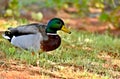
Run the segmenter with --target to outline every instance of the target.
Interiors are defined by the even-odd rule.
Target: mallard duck
[[[61,30],[65,32],[70,34],[71,32],[66,28],[64,23],[63,20],[62,20],[59,18],[55,18],[51,19],[48,23],[49,24],[43,24],[35,23],[26,25],[22,25],[15,28],[8,28],[8,30],[4,32],[3,37],[5,38],[15,46],[26,50],[31,50],[40,51],[38,50],[46,51],[50,51],[54,50],[59,47],[61,43],[61,39],[59,35],[57,33],[58,30]]]

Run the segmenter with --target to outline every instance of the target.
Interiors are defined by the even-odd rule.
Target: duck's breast
[[[61,39],[59,35],[48,35],[48,40],[41,41],[41,42],[40,46],[41,44],[40,48],[44,51],[50,51],[54,50],[59,47],[61,43]]]

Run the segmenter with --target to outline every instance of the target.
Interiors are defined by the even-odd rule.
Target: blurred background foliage
[[[120,3],[120,0],[28,0],[30,1],[26,0],[0,0],[0,11],[1,17],[12,17],[17,18],[21,16],[23,16],[23,17],[27,15],[29,17],[28,15],[30,15],[33,19],[37,20],[41,20],[43,17],[44,13],[41,12],[41,9],[49,8],[47,10],[51,9],[52,11],[59,12],[59,10],[63,10],[68,13],[72,15],[75,14],[77,18],[78,16],[79,18],[84,17],[90,17],[94,18],[95,17],[100,18],[98,19],[102,22],[107,22],[118,28],[120,28],[120,5],[119,7]],[[27,14],[28,12],[29,14]]]

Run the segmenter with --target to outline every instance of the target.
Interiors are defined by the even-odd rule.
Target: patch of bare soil
[[[102,79],[102,77],[88,72],[84,71],[83,67],[65,64],[61,65],[58,65],[52,62],[53,68],[54,69],[45,69],[40,67],[34,66],[29,65],[29,66],[26,64],[19,64],[17,63],[19,62],[15,61],[10,60],[9,62],[4,61],[0,66],[0,79],[91,79],[95,78],[98,79]]]
[[[115,54],[106,52],[102,52],[98,55],[98,59],[99,58],[105,61],[105,62],[102,66],[104,67],[102,68],[108,69],[109,75],[110,73],[113,78],[114,79],[119,79],[120,77],[120,61],[119,57],[115,57],[120,55],[117,55],[120,53],[113,53]]]

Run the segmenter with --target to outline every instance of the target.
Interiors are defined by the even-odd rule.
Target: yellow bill
[[[61,29],[63,31],[70,34],[71,32],[63,25]]]

